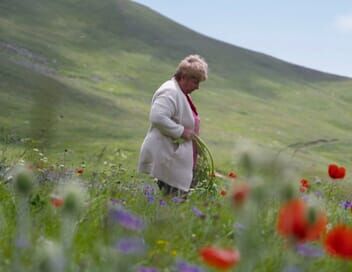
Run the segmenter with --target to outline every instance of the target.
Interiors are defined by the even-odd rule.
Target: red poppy
[[[205,247],[200,250],[200,254],[204,262],[210,266],[223,270],[229,269],[238,263],[240,259],[240,254],[238,250],[236,249],[221,249],[216,247],[210,246],[209,247]]]
[[[328,253],[333,256],[341,258],[346,259],[352,260],[352,228],[345,225],[337,225],[327,233],[327,235],[325,239],[325,248]]]
[[[82,175],[84,171],[84,168],[81,167],[76,169],[76,173],[79,175]]]
[[[234,205],[239,205],[243,204],[243,203],[248,197],[250,190],[250,188],[248,184],[244,183],[242,184],[236,185],[234,188],[232,197]]]
[[[328,172],[329,176],[333,179],[343,179],[345,177],[346,171],[345,167],[341,166],[340,168],[338,165],[334,164],[330,164],[328,168]]]
[[[234,172],[232,171],[228,173],[228,177],[231,178],[235,179],[237,176],[238,175]]]
[[[310,184],[308,180],[304,179],[301,179],[300,182],[301,186],[300,184],[300,190],[301,192],[305,192],[310,188]]]
[[[321,212],[310,209],[305,202],[301,199],[292,199],[283,205],[280,209],[278,216],[277,226],[277,230],[282,236],[289,237],[293,238],[300,242],[308,241],[317,240],[326,228],[327,218],[324,212],[320,211]]]
[[[56,196],[51,196],[51,204],[56,208],[61,207],[64,203],[64,201],[62,197]]]
[[[226,196],[227,194],[226,190],[222,189],[220,192],[221,197],[222,196]]]

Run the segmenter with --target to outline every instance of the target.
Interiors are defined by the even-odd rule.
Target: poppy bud
[[[69,186],[65,188],[65,190],[63,194],[63,201],[64,199],[63,208],[63,212],[68,215],[74,216],[80,213],[83,207],[84,203],[84,193],[83,188],[81,188],[77,185],[69,185]]]
[[[20,172],[15,178],[15,188],[16,192],[24,196],[29,195],[30,191],[31,192],[33,185],[33,178],[29,172],[23,171],[24,172]]]

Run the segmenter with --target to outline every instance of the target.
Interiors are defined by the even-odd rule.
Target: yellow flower
[[[168,241],[164,240],[157,240],[156,244],[157,242],[157,245],[162,246],[166,246],[168,243]]]

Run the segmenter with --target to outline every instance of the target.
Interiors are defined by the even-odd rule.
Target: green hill
[[[202,120],[202,136],[214,151],[215,159],[220,167],[230,167],[232,158],[231,150],[238,139],[247,138],[265,146],[278,150],[292,145],[291,151],[302,147],[297,154],[307,161],[307,167],[314,168],[331,160],[348,164],[351,160],[352,108],[351,79],[321,72],[291,64],[272,57],[209,38],[184,27],[137,3],[123,0],[62,0],[56,1],[34,0],[2,0],[0,4],[0,121],[2,128],[2,145],[21,149],[30,137],[33,146],[37,146],[55,156],[60,156],[64,149],[70,149],[73,155],[78,157],[97,152],[105,146],[123,148],[129,156],[131,164],[135,163],[139,147],[147,129],[149,106],[152,94],[162,82],[171,77],[180,59],[191,53],[198,53],[208,61],[210,68],[210,77],[194,95]]]

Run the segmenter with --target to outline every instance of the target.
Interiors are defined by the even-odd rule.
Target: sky
[[[231,44],[267,54],[292,63],[330,73],[352,77],[352,0],[296,0],[292,1],[268,0],[219,0],[215,1],[193,0],[135,0],[135,2],[142,4],[183,25],[205,35]]]

